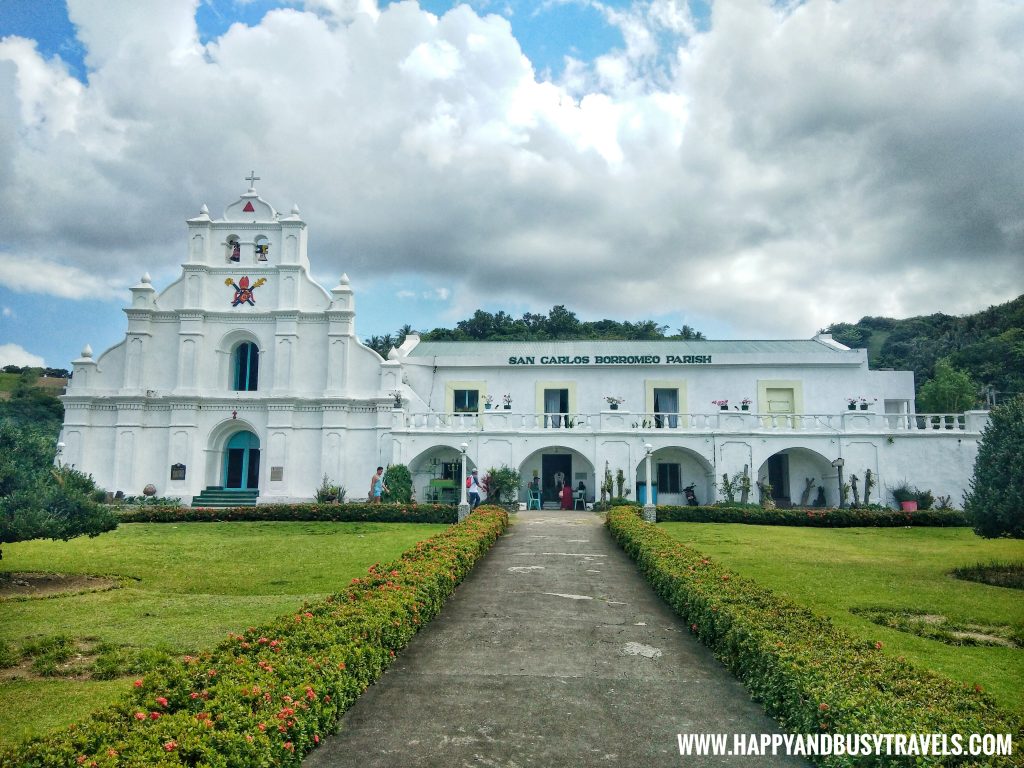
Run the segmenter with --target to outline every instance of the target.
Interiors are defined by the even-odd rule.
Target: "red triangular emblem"
[[[255,210],[251,202],[252,201],[247,201],[247,202],[243,209],[243,212],[254,212]]]

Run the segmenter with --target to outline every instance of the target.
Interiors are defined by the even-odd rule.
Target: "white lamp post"
[[[457,514],[459,523],[470,515],[470,507],[467,499],[466,488],[466,453],[469,446],[464,441],[461,445],[461,460],[460,501]]]
[[[643,508],[643,520],[650,522],[656,522],[656,508],[652,496],[651,469],[652,445],[648,443],[643,446],[646,453],[645,460],[646,478],[645,501]]]

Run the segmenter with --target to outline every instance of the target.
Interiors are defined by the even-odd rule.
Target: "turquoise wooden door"
[[[228,442],[225,453],[223,477],[223,484],[224,488],[245,489],[257,489],[259,482],[260,450],[258,437],[250,432],[246,431],[234,434]]]

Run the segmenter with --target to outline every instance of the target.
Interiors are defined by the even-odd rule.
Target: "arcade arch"
[[[839,506],[838,472],[829,459],[821,454],[808,448],[794,447],[775,452],[764,461],[758,470],[757,481],[763,484],[767,481],[771,486],[772,498],[779,507],[814,506],[818,497],[818,488],[824,488],[825,506]],[[807,480],[813,481],[813,487],[808,487]],[[802,502],[806,490],[807,500]],[[758,498],[754,492],[753,501]]]
[[[423,451],[410,461],[408,465],[416,499],[426,502],[449,503],[458,503],[461,497],[460,485],[461,479],[461,449],[451,445],[438,445]],[[466,473],[478,468],[467,454],[466,461]]]
[[[585,499],[589,503],[594,501],[597,488],[594,466],[589,459],[580,452],[565,446],[553,445],[538,449],[529,454],[518,466],[521,480],[520,500],[525,501],[527,497],[526,486],[536,477],[540,482],[542,502],[548,504],[560,503],[561,484],[569,483],[575,490],[582,481],[585,487]]]
[[[692,484],[698,503],[702,505],[715,503],[714,468],[706,458],[692,450],[675,446],[668,446],[653,451],[651,462],[651,482],[656,490],[652,493],[655,503],[663,505],[686,505],[684,489]],[[645,457],[641,456],[635,475],[635,485],[630,496],[635,500],[643,501],[643,487],[646,481],[646,464]]]

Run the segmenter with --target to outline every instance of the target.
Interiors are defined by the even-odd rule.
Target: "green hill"
[[[940,313],[903,319],[880,317],[865,317],[856,323],[835,323],[824,329],[838,341],[851,347],[867,349],[871,366],[876,369],[889,368],[914,371],[918,389],[933,376],[936,362],[946,357],[953,367],[966,371],[979,385],[980,391],[988,392],[998,401],[1024,391],[1024,294],[1016,299],[970,315],[953,316]]]

